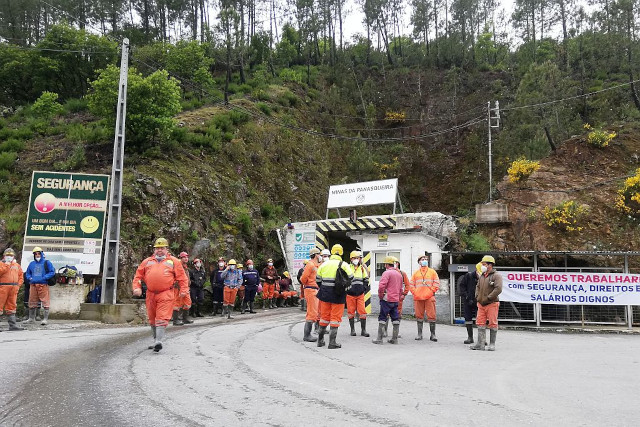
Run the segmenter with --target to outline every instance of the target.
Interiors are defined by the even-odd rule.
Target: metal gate
[[[496,260],[496,270],[500,272],[513,271],[556,272],[640,273],[640,252],[567,252],[545,251],[489,252]],[[611,325],[632,327],[640,325],[640,306],[562,305],[552,304],[501,302],[498,317],[501,322],[527,323],[539,325],[546,324]],[[451,252],[449,258],[449,268],[451,288],[451,312],[453,320],[463,317],[462,303],[456,286],[458,278],[467,271],[472,271],[478,261],[488,253],[470,252]]]

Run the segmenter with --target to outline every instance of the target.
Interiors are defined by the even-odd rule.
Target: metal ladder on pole
[[[126,106],[128,71],[128,62],[129,40],[124,38],[122,46],[119,87],[112,168],[110,197],[108,211],[108,221],[106,231],[105,251],[103,257],[102,285],[101,304],[116,304],[118,268],[118,260],[120,237],[120,224],[122,209],[122,184],[124,155]]]

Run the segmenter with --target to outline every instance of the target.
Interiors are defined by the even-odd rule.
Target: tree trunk
[[[544,130],[549,144],[552,150],[553,151],[557,150],[552,137],[552,136],[547,126],[544,126]]]

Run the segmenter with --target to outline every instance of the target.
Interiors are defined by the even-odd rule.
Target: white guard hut
[[[442,252],[449,239],[457,231],[453,218],[437,212],[423,213],[405,213],[357,218],[354,210],[350,210],[350,218],[343,218],[291,223],[286,225],[282,238],[287,265],[294,278],[305,260],[309,258],[309,250],[314,247],[321,249],[330,249],[333,244],[340,243],[344,249],[344,260],[348,261],[350,252],[357,249],[363,253],[363,260],[370,270],[371,293],[364,298],[367,311],[377,313],[379,307],[377,295],[378,283],[384,270],[384,258],[388,255],[396,256],[400,260],[401,268],[410,277],[419,267],[416,259],[421,255],[427,254],[430,258],[430,266],[438,271],[442,264]],[[397,179],[352,184],[331,187],[327,212],[332,208],[360,206],[366,204],[394,203],[394,213],[397,194]],[[445,322],[451,321],[448,273],[441,274],[441,289],[436,295],[438,321]],[[403,305],[403,313],[408,314],[413,313],[413,302],[410,294]],[[344,187],[348,188],[346,193],[340,192],[342,199],[337,202],[331,195],[336,188],[343,191]],[[381,198],[376,192],[386,192]]]

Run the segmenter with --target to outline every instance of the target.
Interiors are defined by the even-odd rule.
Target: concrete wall
[[[80,313],[82,303],[84,303],[89,289],[89,285],[67,285],[57,284],[57,285],[49,287],[50,297],[50,313],[52,318],[78,318]]]

